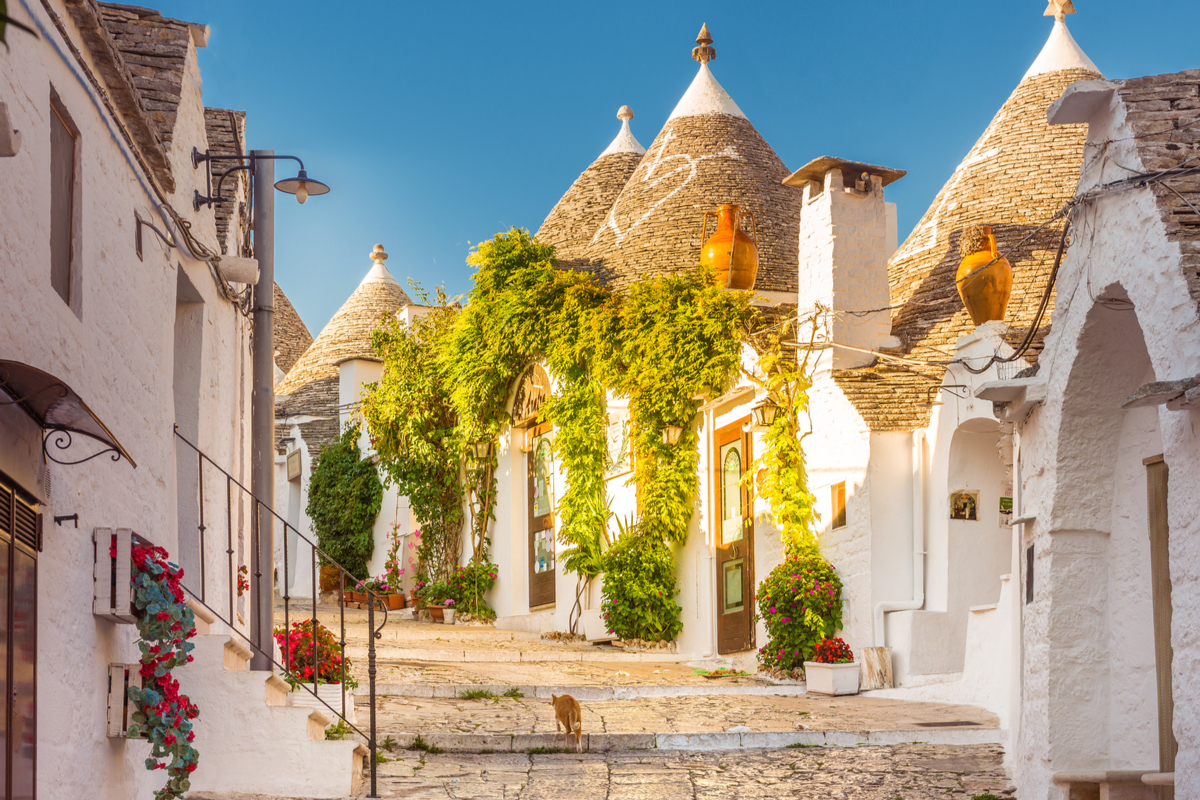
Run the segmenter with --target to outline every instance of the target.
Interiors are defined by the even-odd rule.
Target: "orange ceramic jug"
[[[976,326],[992,320],[1004,321],[1011,292],[1013,277],[1013,271],[1009,261],[998,254],[996,241],[990,226],[978,226],[964,229],[960,243],[960,251],[963,257],[956,275],[956,284],[962,300]]]
[[[702,265],[711,267],[716,274],[718,284],[727,289],[748,290],[753,288],[758,270],[758,259],[756,243],[757,233],[756,220],[752,212],[742,212],[738,205],[726,204],[718,206],[717,212],[705,211],[701,234],[702,244],[700,261]],[[753,238],[741,229],[740,218],[749,217],[755,229]],[[716,230],[712,236],[704,240],[708,219],[711,215],[717,218]]]

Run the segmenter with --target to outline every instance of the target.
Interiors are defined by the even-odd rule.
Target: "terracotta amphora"
[[[703,242],[700,260],[702,265],[711,267],[716,274],[718,284],[724,289],[749,290],[754,287],[759,264],[756,244],[757,232],[756,220],[752,212],[742,212],[738,205],[727,204],[718,206],[717,212],[705,212],[701,235],[703,240],[709,216],[717,217],[716,229],[713,235]],[[749,217],[754,227],[754,238],[745,233],[739,224],[742,217]]]
[[[977,226],[964,229],[960,243],[960,251],[963,257],[956,275],[956,286],[963,302],[976,326],[995,320],[1003,321],[1011,294],[1013,271],[1009,261],[999,255],[995,237],[990,226]]]

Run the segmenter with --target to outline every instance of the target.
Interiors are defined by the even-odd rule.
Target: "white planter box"
[[[448,608],[443,611],[444,624],[454,624],[455,614],[455,610],[452,608]]]
[[[859,693],[860,679],[860,665],[856,662],[841,664],[828,664],[805,661],[804,666],[806,681],[806,689],[808,693],[832,696],[841,695],[853,695]]]
[[[128,690],[131,686],[141,688],[140,663],[128,664],[113,663],[109,665],[106,736],[113,738],[127,738],[127,732],[132,720],[132,715],[136,708],[128,696]]]
[[[132,624],[136,622],[136,609],[133,602],[134,594],[131,581],[132,573],[132,548],[135,544],[139,546],[150,546],[150,542],[129,529],[96,528],[93,533],[94,545],[94,614],[115,622]],[[115,556],[111,554],[115,547]]]
[[[337,720],[335,714],[341,713],[342,705],[341,684],[318,684],[317,691],[321,702],[311,694],[312,684],[306,683],[290,691],[291,702],[292,706],[316,709],[332,719],[332,724],[336,724]],[[350,724],[357,724],[354,705],[354,694],[352,690],[347,689],[346,696],[346,718]],[[334,713],[329,712],[331,707]]]

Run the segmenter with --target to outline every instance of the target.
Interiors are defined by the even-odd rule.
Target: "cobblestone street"
[[[966,800],[989,792],[1003,799],[1008,785],[1002,767],[1002,751],[997,745],[957,746],[902,745],[889,747],[815,747],[706,753],[516,754],[427,754],[412,750],[397,751],[395,760],[380,764],[379,793],[384,798],[418,798],[432,800],[678,800],[697,798],[819,798],[823,800],[919,800],[927,798]]]

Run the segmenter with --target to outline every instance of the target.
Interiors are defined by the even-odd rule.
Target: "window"
[[[40,542],[40,517],[35,506],[25,501],[20,491],[0,473],[0,647],[5,647],[6,659],[4,672],[0,674],[0,708],[4,709],[0,723],[0,742],[3,746],[5,797],[23,800],[34,797],[36,749],[37,555]]]
[[[78,314],[79,305],[77,277],[73,268],[77,259],[75,236],[77,205],[76,193],[77,179],[77,133],[56,95],[52,95],[50,119],[50,192],[51,198],[50,251],[51,284],[60,297]]]
[[[832,528],[835,529],[845,527],[847,523],[846,510],[846,502],[845,481],[831,485]]]

